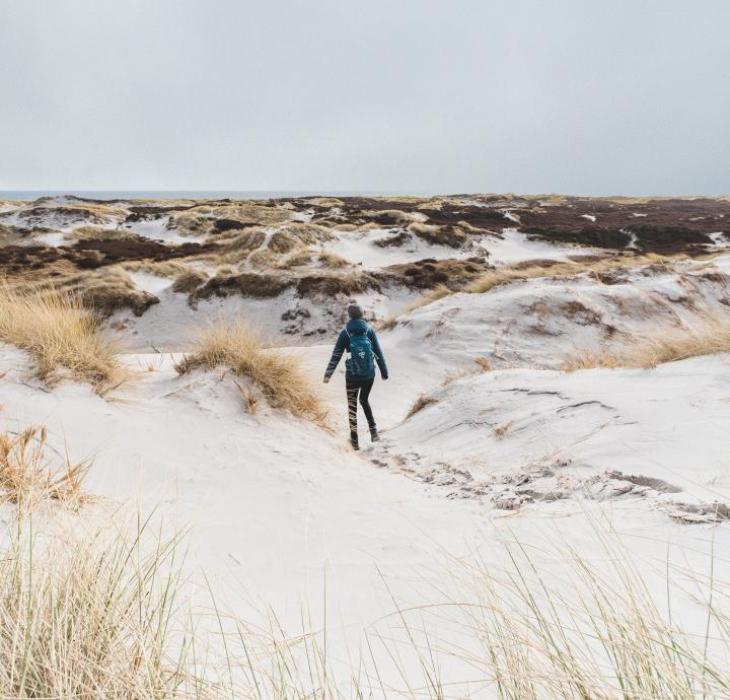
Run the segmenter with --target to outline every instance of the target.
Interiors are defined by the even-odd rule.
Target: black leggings
[[[376,426],[372,411],[368,399],[374,380],[366,381],[346,382],[349,423],[351,436],[357,436],[357,403],[359,394],[359,400],[364,412],[371,432],[376,430]]]

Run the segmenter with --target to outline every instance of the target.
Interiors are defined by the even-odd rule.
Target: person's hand
[[[325,376],[323,380],[324,384],[329,383],[331,377]]]
[[[382,377],[383,381],[387,381],[389,377],[388,375]]]

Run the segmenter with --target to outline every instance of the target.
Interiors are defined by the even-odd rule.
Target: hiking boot
[[[371,441],[374,442],[378,442],[380,438],[376,428],[372,428],[370,431]]]
[[[350,442],[353,449],[354,450],[359,450],[359,443],[357,434],[351,434],[350,438]]]

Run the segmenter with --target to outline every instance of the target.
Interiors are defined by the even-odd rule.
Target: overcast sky
[[[730,192],[730,0],[53,0],[0,0],[0,189],[60,189],[337,190],[427,192],[555,192],[585,194],[713,194]]]

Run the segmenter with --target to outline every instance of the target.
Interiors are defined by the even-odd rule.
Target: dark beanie
[[[349,305],[347,309],[348,315],[350,319],[358,319],[363,317],[363,311],[362,307],[358,304],[353,302]]]

